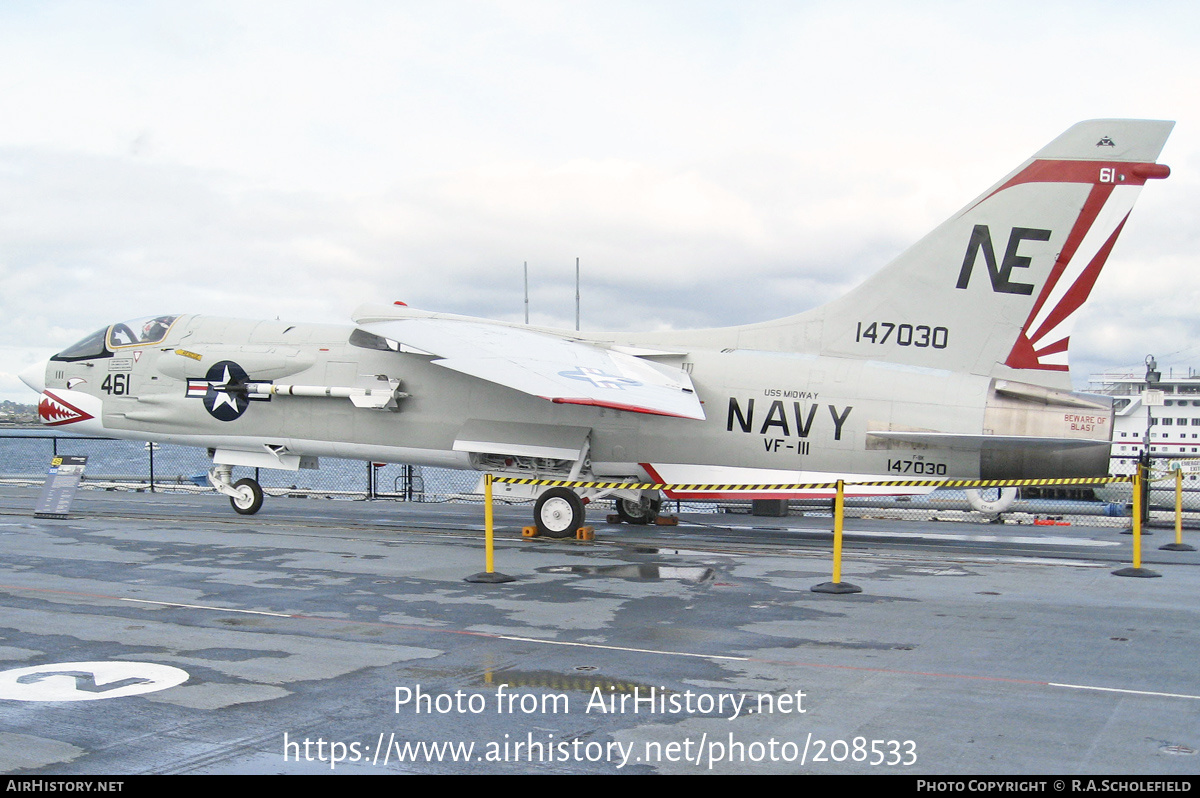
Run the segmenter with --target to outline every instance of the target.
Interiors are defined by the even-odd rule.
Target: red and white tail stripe
[[[1006,361],[1011,368],[1068,371],[1069,338],[1080,308],[1085,303],[1146,180],[1168,177],[1170,168],[1156,164],[1054,161],[1036,161],[1000,189],[1020,183],[1037,182],[1090,183],[1092,188],[1034,305]]]

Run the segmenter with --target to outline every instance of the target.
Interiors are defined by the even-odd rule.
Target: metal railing
[[[169,444],[155,444],[111,438],[94,438],[38,428],[0,430],[0,484],[41,485],[52,457],[62,454],[81,454],[90,457],[81,487],[107,490],[201,492],[212,490],[205,478],[212,461],[205,449]],[[968,483],[957,480],[925,481],[941,487],[926,495],[846,498],[842,512],[848,517],[924,522],[1007,523],[1049,523],[1129,528],[1132,497],[1127,477],[1108,480],[1041,480],[1020,482],[1029,493],[1071,490],[1078,498],[1019,497],[1001,517],[972,510],[963,491]],[[319,470],[234,469],[259,480],[266,495],[388,500],[410,502],[481,502],[483,497],[476,492],[481,473],[399,464],[373,464],[358,460],[321,458]],[[1149,520],[1156,525],[1177,524],[1188,527],[1200,525],[1200,494],[1181,479],[1181,504],[1177,511],[1173,471],[1160,476],[1172,484],[1157,481],[1149,496],[1152,505]],[[670,502],[676,512],[751,513],[750,498]],[[787,513],[795,515],[832,516],[832,499],[788,500]]]
[[[212,463],[207,451],[201,448],[55,433],[34,429],[30,430],[0,430],[0,484],[40,485],[45,479],[51,458],[65,454],[85,455],[89,458],[81,488],[154,492],[204,492],[212,490],[205,477]],[[412,502],[481,501],[481,497],[473,493],[481,475],[475,473],[399,464],[375,464],[357,460],[321,458],[319,470],[234,469],[244,475],[253,475],[268,495],[323,496],[332,498],[377,499]]]

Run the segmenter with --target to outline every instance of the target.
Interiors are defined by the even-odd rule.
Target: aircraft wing
[[[434,356],[437,365],[558,403],[590,405],[641,413],[704,420],[705,414],[688,375],[684,371],[585,342],[542,332],[482,321],[422,317],[360,323],[358,328]]]

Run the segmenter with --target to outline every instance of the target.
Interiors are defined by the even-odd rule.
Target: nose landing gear
[[[251,478],[243,478],[232,484],[232,466],[225,464],[215,464],[208,474],[208,479],[211,485],[219,492],[229,497],[231,505],[236,512],[243,515],[253,515],[261,509],[264,498],[264,494],[258,482]]]

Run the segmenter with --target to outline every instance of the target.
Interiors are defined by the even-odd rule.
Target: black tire
[[[253,515],[261,509],[264,497],[261,487],[257,481],[251,478],[245,478],[234,483],[233,488],[244,495],[240,497],[230,497],[230,504],[236,512],[243,515]]]
[[[639,500],[617,499],[616,504],[616,510],[622,521],[629,524],[638,525],[645,525],[653,523],[658,517],[661,506],[661,499],[650,499],[644,498]]]
[[[535,505],[534,516],[539,535],[552,538],[565,538],[574,537],[578,529],[583,525],[585,513],[583,502],[574,491],[561,487],[555,487],[547,490],[540,495]]]

